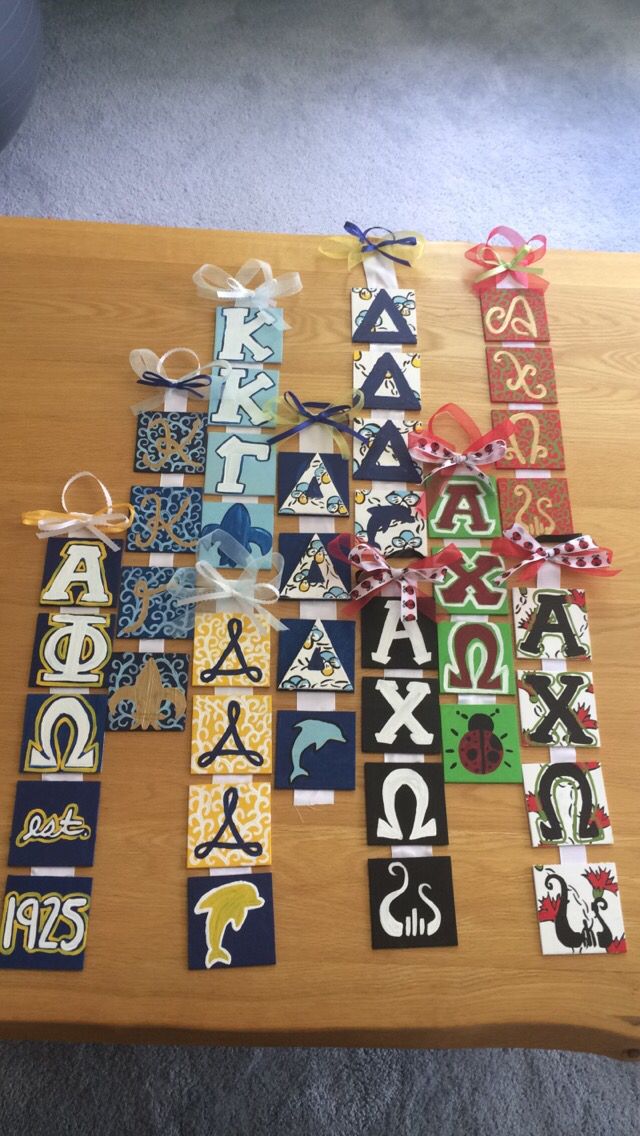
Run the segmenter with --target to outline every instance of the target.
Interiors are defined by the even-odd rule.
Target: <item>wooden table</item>
[[[289,793],[275,793],[273,824],[277,964],[267,968],[190,973],[186,964],[186,797],[189,780],[188,733],[106,736],[91,922],[83,973],[0,972],[0,1034],[11,1037],[270,1044],[401,1046],[540,1046],[592,1050],[618,1057],[640,1055],[640,800],[636,730],[640,618],[638,604],[640,429],[639,370],[640,256],[549,252],[544,266],[552,285],[547,294],[575,522],[613,548],[624,573],[614,581],[588,580],[595,679],[603,736],[602,760],[616,839],[610,856],[618,865],[629,949],[627,956],[541,957],[530,869],[541,856],[530,846],[521,785],[447,785],[449,832],[460,943],[458,949],[371,951],[366,863],[370,851],[365,842],[363,792],[337,794],[335,806],[295,810]],[[6,219],[1,221],[0,297],[4,414],[8,427],[2,535],[3,614],[0,850],[8,839],[44,549],[18,518],[28,508],[57,505],[59,490],[70,473],[89,467],[108,483],[116,499],[127,499],[133,475],[134,419],[128,407],[139,398],[127,360],[131,347],[189,345],[209,359],[213,325],[211,307],[196,296],[190,274],[204,260],[235,270],[250,255],[270,260],[275,272],[298,269],[305,289],[286,303],[288,322],[281,387],[341,400],[351,391],[348,285],[344,264],[318,255],[318,238]],[[433,244],[409,282],[417,288],[426,411],[454,397],[488,428],[489,402],[478,303],[464,283],[470,269],[460,244]],[[291,706],[292,695],[277,695],[276,706]]]

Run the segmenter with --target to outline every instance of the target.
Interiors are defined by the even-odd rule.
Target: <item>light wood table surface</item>
[[[521,785],[446,785],[450,846],[435,853],[452,855],[459,948],[380,951],[371,950],[366,861],[387,851],[366,848],[361,770],[356,792],[338,794],[332,807],[296,809],[288,792],[274,794],[273,866],[278,963],[275,967],[189,972],[186,960],[186,800],[189,781],[189,728],[184,733],[106,734],[104,758],[92,905],[84,970],[80,973],[0,971],[0,1035],[11,1037],[265,1044],[401,1046],[539,1046],[591,1050],[619,1057],[640,1055],[640,810],[638,734],[639,635],[640,256],[549,251],[543,266],[551,285],[546,295],[555,358],[575,526],[614,548],[621,577],[587,581],[604,770],[615,840],[606,857],[617,862],[629,949],[627,956],[541,957],[530,867],[558,856],[531,848]],[[349,289],[362,275],[318,254],[318,238],[9,219],[0,222],[0,310],[3,417],[8,429],[3,481],[0,799],[0,856],[8,845],[44,547],[18,520],[23,509],[57,506],[60,489],[71,473],[89,468],[106,481],[116,500],[127,499],[131,483],[155,479],[132,473],[135,423],[129,407],[142,396],[127,362],[132,347],[192,346],[204,361],[211,357],[212,307],[197,297],[190,275],[205,260],[235,271],[250,255],[267,259],[275,271],[300,270],[305,290],[289,300],[281,388],[343,402],[352,390]],[[448,399],[461,403],[486,430],[491,422],[479,304],[464,282],[472,270],[460,244],[432,244],[418,269],[399,278],[416,287],[425,417]],[[275,706],[293,706],[293,695],[277,695]],[[348,708],[354,700],[339,695],[338,707]]]

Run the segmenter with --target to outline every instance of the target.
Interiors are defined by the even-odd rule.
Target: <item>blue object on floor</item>
[[[10,141],[20,125],[29,107],[37,82],[42,51],[41,21],[39,0],[0,0],[0,151]]]

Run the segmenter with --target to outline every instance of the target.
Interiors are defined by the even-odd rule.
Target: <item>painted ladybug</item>
[[[488,715],[479,713],[471,716],[468,723],[470,730],[461,738],[458,748],[458,752],[461,763],[466,770],[474,774],[488,774],[494,772],[500,765],[503,759],[504,751],[501,741],[493,731],[494,725],[492,718]]]

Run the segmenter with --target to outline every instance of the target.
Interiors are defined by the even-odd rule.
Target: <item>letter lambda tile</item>
[[[334,538],[330,534],[290,533],[280,533],[279,550],[283,558],[283,571],[280,594],[283,599],[326,600],[345,600],[349,598],[351,586],[351,569],[349,564],[332,558],[328,549],[329,541]]]
[[[505,530],[518,522],[535,536],[564,534],[574,532],[567,480],[562,478],[499,478],[498,487],[502,524]]]
[[[454,477],[440,480],[438,486],[439,494],[429,511],[428,524],[428,536],[437,539],[480,539],[485,540],[498,536],[501,532],[494,478],[490,479],[491,485],[487,486],[474,477]]]
[[[361,746],[366,753],[388,752],[430,754],[441,753],[441,739],[438,688],[438,682],[434,679],[405,679],[385,677],[364,677],[362,683]]]
[[[237,542],[249,557],[257,561],[257,568],[271,568],[274,524],[274,506],[269,503],[218,502],[204,501],[202,520],[202,539],[198,549],[198,559],[207,561],[215,567],[230,568],[242,567],[246,562],[238,564],[224,547],[225,534]]]
[[[443,772],[440,764],[408,763],[368,763],[364,765],[367,831],[368,845],[447,845],[448,839]]]
[[[365,409],[419,410],[421,406],[420,371],[421,359],[419,353],[409,353],[391,349],[381,354],[376,350],[363,349],[353,353],[353,386],[355,391],[362,391]]]
[[[117,628],[117,638],[150,639],[174,639],[191,638],[193,634],[194,614],[193,605],[178,604],[178,594],[169,586],[175,574],[175,569],[168,567],[138,567],[124,566],[122,573]],[[195,570],[183,569],[185,586],[189,581],[189,586],[195,586]]]
[[[247,692],[240,695],[195,694],[193,700],[191,754],[191,774],[269,774],[272,769],[272,701],[270,695],[255,695]]]
[[[533,846],[611,844],[613,837],[601,766],[598,762],[555,761],[538,764],[528,763],[523,766],[523,778],[527,813]]]
[[[556,409],[537,410],[529,409],[518,411],[492,410],[492,423],[495,428],[509,419],[515,426],[515,432],[508,440],[504,457],[496,463],[496,469],[538,469],[561,470],[565,468],[565,460],[560,415]]]
[[[209,432],[204,490],[205,494],[244,496],[275,496],[276,452],[260,434],[242,435],[213,431]]]
[[[8,875],[0,925],[0,968],[11,969],[82,970],[87,938],[92,882],[91,878],[55,875],[34,877]]]
[[[518,658],[563,659],[591,658],[591,646],[585,592],[579,589],[527,588],[513,588],[512,596],[516,653]]]
[[[282,690],[304,691],[317,690],[331,692],[353,692],[354,686],[355,652],[355,622],[343,620],[308,620],[284,619],[287,631],[280,631],[278,639],[278,688]]]
[[[500,346],[487,346],[486,352],[491,401],[495,403],[557,403],[557,394],[553,354],[550,347],[508,347]]]
[[[415,344],[417,340],[416,325],[416,304],[414,291],[395,288],[390,292],[383,288],[352,288],[351,293],[352,327],[352,339],[354,343],[407,344]]]
[[[212,371],[212,382],[210,390],[209,415],[210,426],[269,427],[273,425],[273,415],[278,393],[278,372],[274,370],[266,370],[258,366],[244,367],[227,365],[223,368],[214,367]]]
[[[83,774],[99,772],[101,768],[107,707],[105,698],[99,695],[83,695],[67,693],[63,694],[27,694],[20,759],[20,772],[39,774]]]
[[[450,858],[441,855],[400,859],[372,859],[368,860],[372,937],[372,949],[457,946],[457,933]]]
[[[567,672],[550,673],[539,671],[517,671],[521,728],[525,745],[595,747],[600,745],[599,726],[591,673]]]
[[[354,495],[354,514],[356,535],[378,549],[385,556],[424,557],[427,550],[426,527],[426,506],[425,495],[422,491],[396,488],[390,488],[386,493],[358,487]]]
[[[135,510],[135,518],[127,534],[127,550],[133,552],[146,552],[193,553],[197,546],[201,525],[202,489],[193,487],[155,486],[137,486],[131,487],[131,502]]]
[[[496,576],[505,570],[505,562],[502,557],[479,546],[461,548],[462,560],[447,566],[445,578],[442,583],[433,585],[434,598],[439,609],[451,614],[462,615],[505,615],[508,610],[508,597],[506,587],[495,584]],[[442,550],[434,547],[431,551],[435,554]]]
[[[242,612],[199,612],[195,619],[192,682],[196,685],[247,687],[270,686],[270,629],[267,623]]]
[[[549,334],[544,297],[528,289],[495,289],[483,291],[480,296],[484,337],[487,342],[501,341],[510,343],[520,341],[549,342]]]
[[[627,949],[617,870],[614,863],[591,863],[587,865],[560,864],[536,865],[533,869],[534,886],[542,955],[623,954]]]
[[[9,867],[92,867],[94,857],[100,788],[99,782],[68,781],[17,782],[9,851]]]
[[[346,517],[349,512],[348,464],[346,459],[337,454],[281,452],[278,457],[278,512],[283,515],[332,516]]]
[[[204,471],[205,453],[206,414],[171,412],[143,412],[138,415],[137,434],[134,467],[135,472],[200,474]]]
[[[358,480],[405,481],[413,484],[420,483],[422,479],[418,467],[411,457],[407,447],[408,436],[411,431],[419,429],[421,423],[406,421],[398,423],[391,420],[381,423],[368,419],[357,417],[353,421],[353,429],[362,435],[362,439],[353,438],[353,477]]]
[[[438,624],[440,678],[443,692],[454,694],[515,694],[513,655],[509,625],[470,619],[457,622],[444,622]]]
[[[330,790],[353,790],[355,786],[355,714],[347,711],[330,712],[296,711],[281,711],[277,714],[275,787],[279,789]]]
[[[113,655],[109,675],[109,689],[107,729],[111,731],[132,730],[183,730],[185,726],[186,694],[188,678],[188,655],[179,653],[140,653],[127,651]]]
[[[282,362],[283,342],[282,320],[284,315],[281,308],[262,309],[238,306],[236,307],[218,307],[216,312],[214,352],[214,358],[239,363],[273,364]]]
[[[417,670],[438,670],[437,629],[433,611],[433,601],[427,596],[418,601],[417,620],[407,624],[402,623],[400,612],[400,599],[377,597],[368,602],[360,618],[362,668]],[[426,611],[427,604],[431,608],[430,613]]]
[[[440,709],[441,714],[444,775],[446,782],[488,782],[506,783],[521,782],[522,776],[518,725],[515,707],[510,705],[491,705],[480,703],[475,705],[467,704],[443,704]]]
[[[74,538],[67,540],[50,538],[46,543],[45,563],[40,598],[41,605],[108,608],[115,606],[121,567],[122,545],[113,550],[100,540]]]
[[[111,656],[112,646],[111,639],[112,619],[110,615],[85,612],[62,611],[37,616],[36,633],[29,684],[33,687],[90,687],[97,690],[104,685],[104,673]]]
[[[211,868],[267,865],[271,863],[271,785],[265,781],[249,783],[221,782],[191,785],[189,792],[188,839],[187,868]]]
[[[259,873],[250,878],[245,875],[228,875],[219,880],[197,877],[188,879],[188,950],[189,970],[272,965],[276,962],[272,878],[271,873]]]

